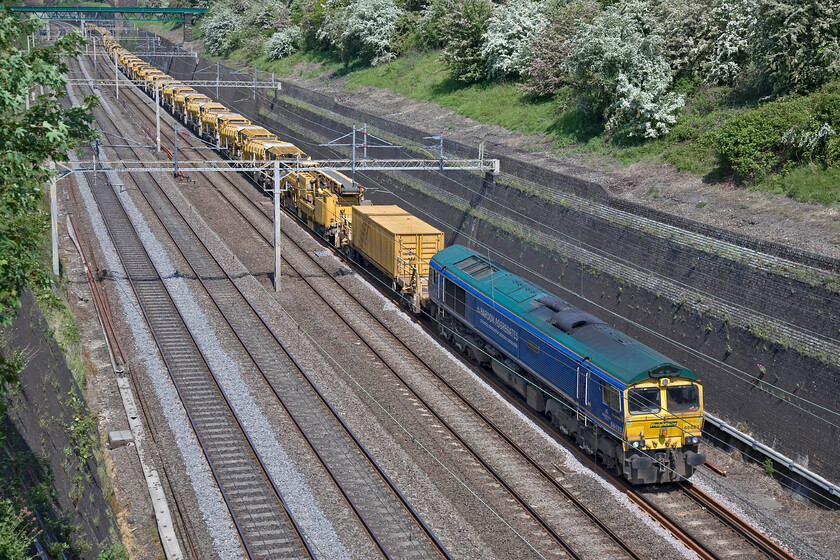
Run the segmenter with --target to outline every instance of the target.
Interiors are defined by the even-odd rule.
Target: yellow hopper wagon
[[[206,103],[203,105],[198,105],[198,137],[209,140],[214,139],[207,131],[207,121],[212,113],[229,113],[232,111],[220,103]]]
[[[154,89],[155,77],[159,80],[165,78],[163,77],[170,78],[172,77],[161,71],[156,69],[154,72],[146,72],[143,77],[141,85],[143,90],[147,92],[151,91],[153,95]],[[152,87],[150,88],[150,83]]]
[[[234,156],[244,160],[243,148],[246,142],[253,139],[278,140],[278,139],[273,133],[262,127],[257,126],[255,127],[245,127],[238,130],[235,137]]]
[[[204,121],[205,115],[212,113],[226,113],[231,111],[225,105],[215,102],[203,103],[199,102],[194,104],[192,103],[188,104],[188,122],[190,122],[200,137],[204,138],[205,134]]]
[[[162,90],[165,86],[176,83],[180,83],[177,79],[165,74],[152,76],[147,82],[146,92],[154,99],[156,88],[160,88],[160,94],[162,100]]]
[[[375,267],[392,282],[392,288],[400,293],[413,312],[418,313],[428,297],[428,286],[429,264],[433,256],[444,247],[444,233],[396,205],[375,206],[371,205],[352,206],[352,234],[350,245],[352,252]]]
[[[239,152],[237,146],[238,133],[245,128],[257,129],[263,132],[265,137],[270,137],[272,134],[263,128],[248,121],[247,123],[237,122],[232,122],[221,128],[220,137],[220,147],[229,157],[234,158],[239,157]]]
[[[146,81],[152,77],[152,76],[161,75],[164,73],[151,65],[146,67],[142,67],[138,70],[137,77],[137,82],[141,85],[145,86]]]
[[[305,161],[310,159],[308,155],[293,144],[288,142],[281,141],[277,139],[256,138],[247,140],[243,144],[242,155],[242,159],[255,161],[276,160],[286,161],[299,159]],[[267,189],[273,188],[273,169],[268,169],[264,172],[252,172],[251,176],[259,185]]]

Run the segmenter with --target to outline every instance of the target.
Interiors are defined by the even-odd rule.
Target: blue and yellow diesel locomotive
[[[474,362],[491,367],[494,374],[523,397],[531,408],[548,417],[554,426],[571,436],[581,447],[616,474],[635,484],[663,483],[689,477],[706,458],[697,451],[702,427],[702,387],[697,375],[654,350],[526,280],[506,270],[465,246],[455,245],[438,252],[431,260],[429,287],[429,311],[439,321],[441,335],[451,341]]]

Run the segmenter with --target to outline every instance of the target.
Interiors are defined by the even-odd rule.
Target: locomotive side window
[[[602,402],[614,411],[619,412],[621,411],[621,400],[619,391],[615,387],[605,384],[602,387]]]
[[[464,317],[465,313],[465,307],[466,294],[464,289],[453,282],[447,279],[445,283],[445,288],[444,301],[445,305],[452,309],[457,313]]]
[[[669,386],[666,390],[668,411],[674,413],[686,412],[699,410],[699,391],[697,385],[685,385],[683,386]]]
[[[437,285],[438,281],[438,275],[437,270],[431,268],[430,273],[430,283],[434,285]]]
[[[660,391],[657,386],[656,388],[648,388],[632,389],[628,391],[628,411],[632,414],[644,414],[659,413],[661,409],[661,404]]]

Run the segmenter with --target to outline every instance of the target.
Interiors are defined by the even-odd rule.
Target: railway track
[[[747,560],[795,560],[793,556],[719,503],[690,483],[686,482],[669,489],[626,489],[627,495],[638,505],[656,519],[662,519],[665,526],[704,560],[721,560],[735,556]]]
[[[110,173],[107,181],[89,181],[107,229],[155,341],[198,441],[221,493],[248,558],[315,558],[314,554],[288,509],[278,488],[206,358],[143,245],[115,190],[124,186]],[[100,114],[100,122],[116,128],[106,115]],[[144,181],[132,176],[131,180],[140,188]]]
[[[281,406],[286,412],[344,498],[382,556],[386,558],[450,558],[447,551],[310,379],[306,372],[289,354],[281,342],[216,260],[165,193],[159,182],[137,182],[138,189],[185,260],[205,291]],[[286,554],[272,557],[291,557]]]
[[[707,550],[701,554],[701,557],[718,558],[726,557],[730,555],[726,551],[732,551],[732,542],[723,540],[718,538],[712,546],[713,549],[716,545],[718,548],[718,552]],[[757,556],[749,555],[744,557],[751,558],[755,557],[786,558],[792,558],[776,546],[774,552],[773,550],[774,545],[759,545],[756,550],[760,551]],[[740,522],[730,514],[730,521],[726,526],[735,525],[739,525],[745,529],[741,530],[733,529],[732,530],[742,534],[742,540],[746,534],[750,532],[750,529],[742,522]],[[295,266],[301,278],[307,279],[307,278],[316,276],[299,269],[301,266],[300,262],[294,263],[287,258],[287,263],[291,266]],[[752,530],[752,536],[745,537],[746,541],[755,542],[764,539],[760,534]],[[270,218],[264,214],[262,210],[255,204],[254,207],[270,226]],[[261,231],[260,234],[270,246],[271,240]],[[242,213],[243,217],[246,215],[231,201],[231,205],[236,208],[238,212]],[[707,501],[703,503],[706,504],[701,506],[703,509],[710,510],[710,508]],[[624,552],[629,552],[630,557],[638,557],[628,549]],[[309,260],[320,268],[320,264],[314,259]],[[546,478],[549,479],[554,480],[554,478],[546,472]],[[245,193],[241,193],[244,199],[250,200]],[[698,550],[702,550],[706,545],[698,545]],[[319,274],[318,277],[329,276],[329,274]],[[302,254],[307,255],[309,254],[301,248]],[[361,334],[358,335],[363,341],[365,337]],[[696,526],[697,522],[693,522],[688,525]],[[235,188],[239,189],[233,185],[233,181],[227,181]],[[386,364],[386,359],[382,357],[382,362]],[[396,371],[392,372],[398,377],[400,376]],[[406,382],[406,387],[412,390],[410,386]],[[327,272],[322,267],[321,268],[321,272]],[[720,519],[720,514],[716,514],[717,518]],[[376,352],[374,348],[371,346],[372,351]],[[314,286],[312,290],[318,291]],[[694,540],[700,542],[699,538]],[[415,393],[418,398],[420,396]],[[427,408],[431,410],[431,406]],[[706,530],[707,534],[710,531]],[[682,507],[681,505],[676,507]]]
[[[95,181],[93,192],[130,283],[188,416],[189,420],[228,508],[246,553],[252,558],[315,558],[283,502],[283,498],[220,384],[207,362],[171,295],[144,248],[136,231],[108,181]]]

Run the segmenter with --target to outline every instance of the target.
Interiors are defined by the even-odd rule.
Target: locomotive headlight
[[[699,443],[700,439],[698,436],[691,436],[687,438],[688,443],[692,444],[696,444]]]
[[[631,445],[635,448],[638,448],[639,446],[639,442],[637,441],[632,441]]]

